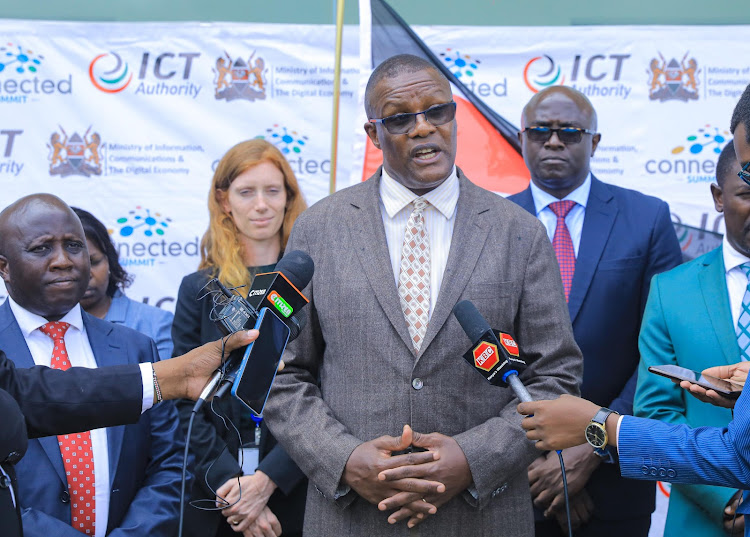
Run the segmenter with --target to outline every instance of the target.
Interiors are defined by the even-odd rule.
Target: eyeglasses
[[[738,173],[738,175],[744,182],[750,186],[750,162],[747,162]]]
[[[583,134],[595,134],[597,132],[581,128],[571,127],[553,128],[541,126],[533,126],[520,131],[526,134],[529,140],[536,142],[546,143],[551,137],[553,133],[557,134],[558,139],[565,144],[573,144],[581,142]]]
[[[402,134],[410,132],[415,126],[417,121],[417,116],[424,115],[426,121],[435,126],[443,125],[451,121],[455,118],[456,108],[456,103],[452,101],[448,103],[437,105],[417,113],[406,113],[398,114],[379,119],[369,119],[369,123],[379,123],[383,125],[390,134]]]

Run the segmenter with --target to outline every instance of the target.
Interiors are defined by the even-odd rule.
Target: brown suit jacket
[[[469,182],[459,170],[460,193],[452,243],[441,289],[419,356],[414,357],[391,266],[379,204],[380,172],[367,181],[334,194],[308,209],[296,222],[286,251],[300,249],[310,254],[315,263],[315,274],[305,293],[311,300],[307,312],[310,318],[300,337],[288,346],[285,368],[277,377],[265,411],[270,429],[310,479],[305,524],[305,536],[480,535],[530,536],[534,530],[526,468],[538,453],[521,428],[513,391],[492,386],[461,358],[471,344],[451,310],[461,300],[471,300],[492,327],[513,332],[523,355],[531,364],[521,377],[535,399],[552,399],[563,393],[578,394],[583,359],[573,337],[557,262],[543,226],[520,207]],[[405,423],[419,432],[439,432],[454,437],[467,456],[478,498],[464,491],[441,508],[411,532],[404,523],[389,526],[386,513],[351,492],[340,498],[336,494],[347,459],[357,445],[382,435],[399,435]],[[412,386],[417,377],[424,383],[420,390]]]

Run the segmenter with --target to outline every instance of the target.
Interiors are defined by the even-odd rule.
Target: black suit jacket
[[[31,438],[84,431],[96,428],[135,423],[140,418],[143,393],[140,369],[137,365],[109,367],[97,369],[75,368],[63,371],[37,366],[27,369],[18,369],[0,350],[0,415],[3,421],[0,434],[0,464],[11,477],[15,477],[13,466],[25,453],[27,445],[27,434]],[[4,536],[14,537],[22,534],[19,514],[13,507],[9,489],[0,486],[0,525]]]
[[[593,177],[587,203],[575,271],[568,306],[576,341],[584,355],[584,371],[581,396],[623,414],[632,414],[639,359],[638,336],[652,276],[681,264],[681,251],[671,222],[669,207],[662,200],[631,190],[604,183]],[[595,504],[595,515],[606,520],[619,520],[646,515],[654,511],[654,485],[621,478],[617,464],[602,464],[593,474],[586,487]],[[508,198],[534,215],[536,211],[530,188]]]

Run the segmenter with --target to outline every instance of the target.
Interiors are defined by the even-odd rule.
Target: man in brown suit
[[[582,371],[582,358],[573,338],[558,267],[543,226],[521,208],[472,184],[454,164],[456,149],[455,106],[448,81],[430,64],[415,56],[401,55],[386,60],[371,74],[365,98],[369,121],[364,127],[373,143],[383,151],[384,166],[367,181],[326,198],[305,212],[296,222],[287,248],[307,251],[316,263],[315,275],[305,292],[310,299],[308,326],[288,348],[286,369],[277,376],[266,410],[269,427],[310,479],[304,532],[306,536],[481,535],[527,536],[533,534],[533,519],[525,468],[535,457],[534,446],[524,438],[513,392],[491,386],[461,358],[471,343],[451,313],[458,301],[471,300],[492,327],[512,332],[530,366],[521,376],[533,398],[554,398],[563,393],[577,393]]]

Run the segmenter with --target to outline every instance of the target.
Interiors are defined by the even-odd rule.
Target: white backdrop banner
[[[172,310],[181,278],[198,267],[200,239],[207,226],[207,194],[213,170],[225,151],[240,141],[261,136],[277,145],[288,159],[310,204],[328,195],[335,28],[331,27],[263,24],[132,24],[67,23],[3,20],[0,29],[0,208],[31,192],[52,192],[70,204],[89,210],[105,223],[118,247],[123,266],[136,277],[128,296]],[[341,124],[351,125],[357,96],[357,27],[346,28],[341,101]],[[348,177],[351,153],[341,151],[339,173]]]
[[[171,310],[181,277],[197,268],[199,242],[207,224],[206,196],[213,169],[221,155],[238,141],[263,135],[286,154],[310,204],[327,195],[330,169],[330,139],[335,30],[332,26],[214,23],[82,23],[0,20],[0,208],[31,192],[51,192],[99,217],[110,229],[126,268],[137,277],[128,295]],[[417,32],[446,64],[480,97],[511,122],[519,123],[521,109],[535,91],[553,84],[570,84],[589,96],[597,110],[602,141],[591,165],[599,179],[661,197],[670,203],[675,221],[723,232],[723,220],[713,209],[708,186],[713,179],[718,150],[729,140],[728,125],[733,106],[750,79],[750,44],[732,38],[747,31],[747,27],[416,27]],[[339,152],[339,188],[360,180],[363,156],[358,27],[345,28]]]

